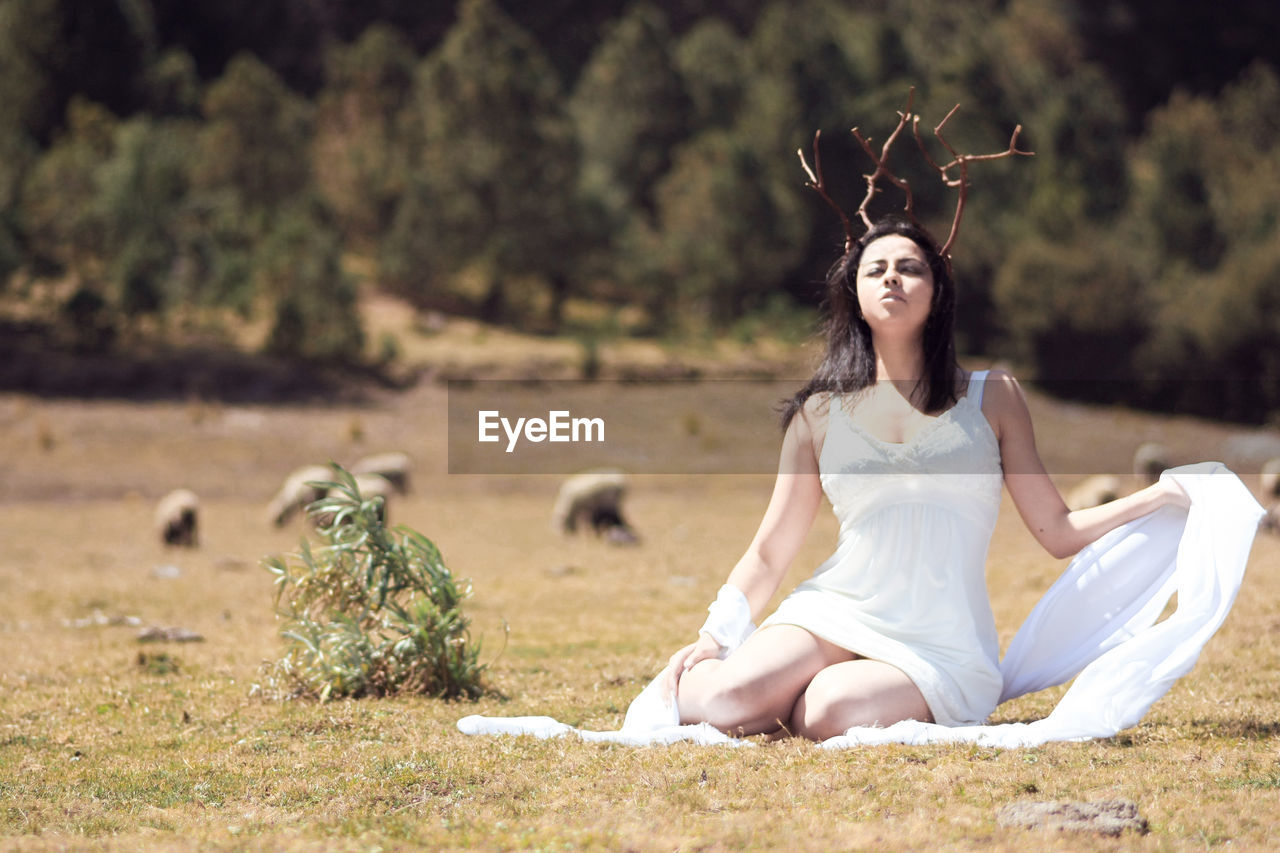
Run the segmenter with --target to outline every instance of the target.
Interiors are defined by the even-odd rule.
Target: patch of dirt
[[[1079,832],[1092,832],[1110,836],[1118,836],[1130,830],[1144,835],[1148,830],[1147,820],[1141,816],[1135,803],[1127,800],[1110,800],[1093,802],[1016,802],[1007,804],[1000,809],[997,815],[999,826]]]

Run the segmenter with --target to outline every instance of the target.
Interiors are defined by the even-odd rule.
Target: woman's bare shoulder
[[[814,458],[819,457],[824,443],[832,405],[838,398],[834,393],[822,391],[812,394],[804,403],[793,419],[788,429],[789,433],[793,434],[800,444],[811,448]]]
[[[997,405],[1006,404],[1021,401],[1025,404],[1025,398],[1018,380],[1011,372],[1003,368],[991,368],[985,377],[984,400],[989,399]]]
[[[805,402],[802,408],[805,417],[810,419],[827,417],[832,403],[838,396],[833,392],[826,391],[820,391],[812,394]]]
[[[1010,433],[1020,433],[1029,427],[1029,411],[1024,393],[1018,381],[1012,373],[1002,368],[993,368],[987,374],[983,391],[982,408],[998,438],[1002,440]]]

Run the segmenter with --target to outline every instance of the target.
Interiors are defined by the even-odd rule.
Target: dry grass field
[[[1192,671],[1134,728],[1111,740],[1006,751],[969,747],[894,747],[828,752],[804,742],[757,743],[753,748],[628,748],[561,740],[464,737],[453,725],[464,714],[547,714],[586,728],[618,728],[627,703],[676,647],[692,638],[707,605],[754,530],[769,494],[769,475],[637,475],[627,509],[644,541],[631,549],[554,535],[548,523],[557,477],[448,474],[445,388],[424,382],[412,390],[339,406],[240,406],[194,402],[71,401],[0,395],[0,846],[14,850],[257,849],[280,850],[534,849],[1277,849],[1280,836],[1280,538],[1259,537],[1237,606]],[[417,459],[412,493],[391,505],[391,522],[408,524],[437,541],[454,572],[474,584],[469,609],[496,694],[472,704],[410,698],[329,702],[281,701],[262,695],[263,664],[282,653],[263,556],[293,551],[308,530],[301,520],[277,530],[264,517],[265,506],[283,475],[297,465],[402,449]],[[1033,399],[1042,448],[1052,470],[1127,470],[1131,448],[1146,438],[1164,441],[1180,461],[1215,458],[1239,428]],[[1063,566],[1036,547],[1006,500],[991,551],[988,579],[1004,643]],[[995,812],[1015,800],[1134,800],[1151,827],[1147,835],[1062,835],[999,827]],[[165,550],[150,528],[154,500],[180,485],[197,491],[204,503],[198,550]],[[827,556],[836,531],[828,512],[816,526],[790,582]],[[1003,705],[995,721],[1029,719],[1048,713],[1061,689]],[[150,626],[187,628],[204,641],[141,643],[138,632]],[[777,437],[764,433],[757,453],[773,456]],[[687,440],[715,440],[715,420]]]

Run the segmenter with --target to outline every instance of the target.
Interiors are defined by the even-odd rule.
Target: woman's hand
[[[709,659],[719,659],[723,648],[712,638],[706,634],[701,634],[697,641],[684,647],[670,657],[666,684],[665,695],[674,696],[680,679],[688,670],[701,661]]]

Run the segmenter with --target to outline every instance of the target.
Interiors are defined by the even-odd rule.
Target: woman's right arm
[[[775,485],[763,518],[749,546],[729,574],[726,584],[740,590],[746,598],[753,620],[758,617],[774,594],[806,538],[821,503],[822,496],[813,423],[816,400],[812,399],[793,419],[784,436]],[[714,639],[704,632],[695,643],[685,647],[672,656],[672,688],[683,672],[701,660],[719,657],[722,649]]]
[[[792,562],[803,545],[821,504],[822,494],[814,436],[807,406],[794,417],[785,434],[774,489],[762,520],[747,550],[730,573],[726,583],[736,587],[746,595],[754,619],[762,612],[776,591]]]

